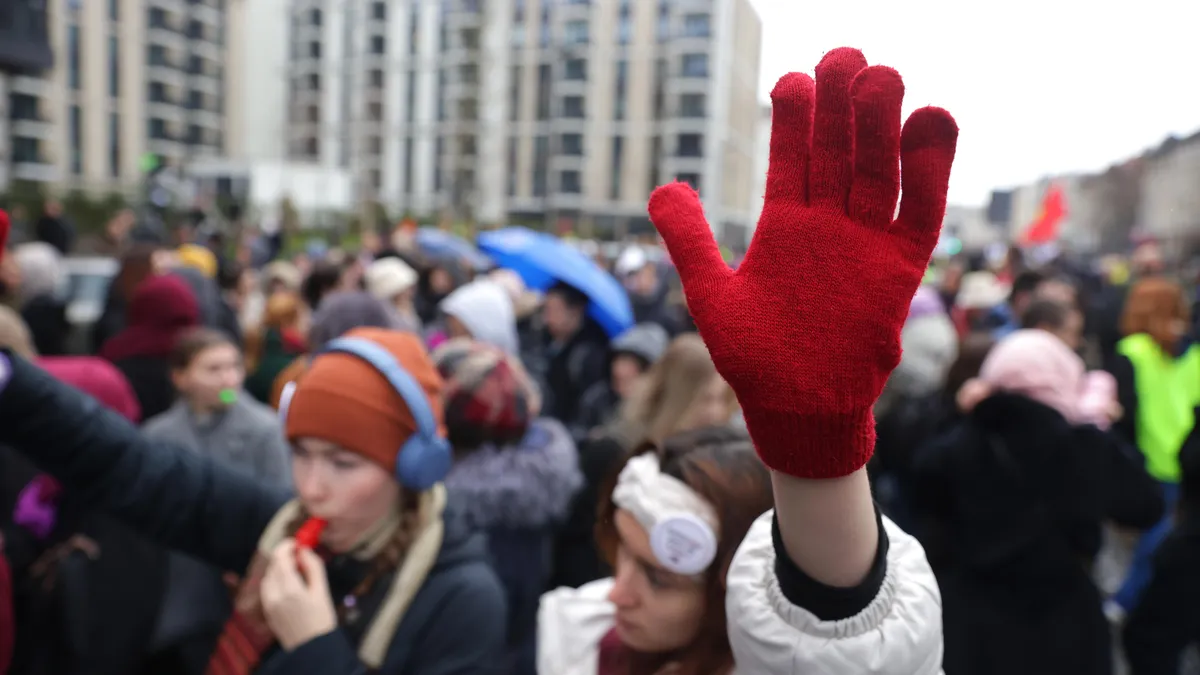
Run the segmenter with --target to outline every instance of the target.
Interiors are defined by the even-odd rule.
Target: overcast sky
[[[810,72],[825,52],[840,45],[861,48],[869,63],[893,66],[906,82],[905,113],[929,103],[948,109],[958,120],[961,135],[949,194],[952,204],[983,204],[992,188],[1023,184],[1054,173],[1097,170],[1158,143],[1170,133],[1184,135],[1200,129],[1200,3],[1193,0],[1144,0],[1116,3],[1075,0],[1013,0],[978,2],[955,0],[751,0],[764,23],[761,94],[765,102],[776,79],[790,70]]]

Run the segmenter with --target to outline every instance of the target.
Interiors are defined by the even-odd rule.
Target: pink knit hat
[[[1023,395],[1055,409],[1073,424],[1091,422],[1081,414],[1080,401],[1085,385],[1085,366],[1081,358],[1055,336],[1043,330],[1021,330],[1011,334],[994,347],[984,362],[978,377],[993,389]]]

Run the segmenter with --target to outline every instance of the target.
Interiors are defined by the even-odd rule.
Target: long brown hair
[[[267,298],[261,325],[247,332],[244,338],[245,344],[244,356],[246,371],[253,372],[261,359],[267,331],[272,330],[282,331],[297,326],[303,309],[303,301],[299,294],[291,291],[281,290],[273,293]]]
[[[716,556],[705,576],[705,616],[698,633],[688,647],[670,654],[628,654],[628,675],[652,675],[671,661],[677,663],[680,675],[709,675],[729,672],[734,665],[726,624],[725,599],[727,573],[735,553],[753,522],[774,505],[769,472],[758,458],[747,434],[725,427],[708,427],[672,436],[658,449],[648,442],[629,455],[622,466],[631,458],[649,452],[657,452],[662,472],[684,482],[714,507],[718,516],[720,537]],[[619,469],[609,479],[598,508],[596,536],[599,549],[610,564],[614,564],[620,540],[614,517],[618,507],[611,500]]]
[[[703,341],[698,334],[686,333],[676,338],[670,343],[662,356],[643,377],[634,391],[622,405],[619,416],[614,425],[613,434],[629,449],[645,441],[660,442],[677,431],[682,418],[711,380],[717,376],[717,370]],[[727,392],[730,414],[734,412],[737,403],[731,388]]]
[[[135,288],[155,272],[154,265],[155,254],[163,249],[155,244],[138,243],[131,246],[122,256],[120,268],[114,280],[115,286],[119,293],[121,298],[127,302],[132,298]]]

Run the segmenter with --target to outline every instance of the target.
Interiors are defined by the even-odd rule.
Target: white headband
[[[658,457],[653,453],[646,453],[630,459],[620,474],[612,496],[615,506],[629,512],[648,531],[652,550],[659,563],[673,572],[685,575],[695,575],[706,571],[716,557],[719,521],[714,507],[685,483],[661,471]]]

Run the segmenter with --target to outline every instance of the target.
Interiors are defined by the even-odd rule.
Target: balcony
[[[193,73],[188,76],[188,84],[192,88],[214,96],[218,96],[222,95],[222,89],[220,80],[217,76],[204,74],[197,74]]]
[[[183,0],[151,0],[149,4],[153,7],[159,7],[172,13],[182,14],[187,11],[187,3]]]
[[[150,64],[147,69],[148,79],[160,81],[173,87],[181,89],[186,88],[188,83],[188,76],[176,66],[161,64]]]
[[[157,27],[152,27],[147,30],[147,39],[149,43],[162,45],[174,51],[182,52],[187,49],[188,42],[185,36],[177,31],[171,30],[162,26]]]
[[[222,19],[222,15],[221,11],[212,6],[205,4],[199,4],[192,2],[190,14],[191,17],[213,26],[219,26]]]
[[[52,183],[60,181],[60,173],[57,167],[44,158],[14,157],[12,167],[12,179],[34,182],[42,182]]]
[[[54,125],[48,121],[33,119],[14,119],[11,124],[11,134],[16,137],[34,138],[44,140],[50,140],[54,139]]]
[[[186,120],[186,116],[183,108],[177,105],[163,102],[150,102],[147,107],[147,112],[148,116],[183,124]]]
[[[9,89],[11,93],[20,94],[24,94],[41,98],[49,95],[52,91],[52,84],[47,80],[39,77],[27,76],[14,76],[9,81]]]
[[[217,62],[221,61],[223,57],[222,49],[214,42],[208,40],[195,38],[191,40],[192,52],[206,59]]]

